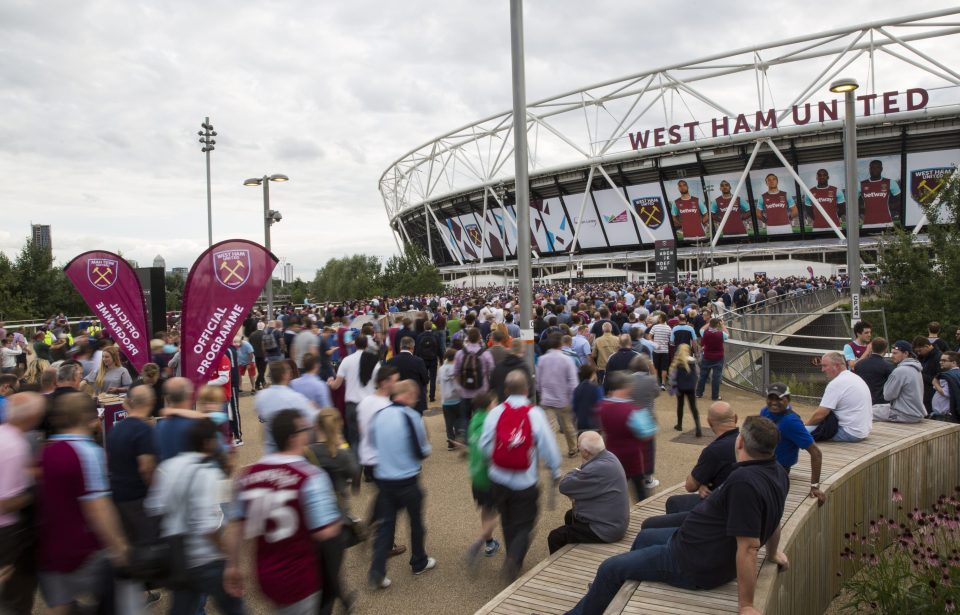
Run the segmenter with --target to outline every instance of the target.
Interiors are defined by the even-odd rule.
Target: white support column
[[[480,258],[479,260],[481,266],[484,262],[484,247],[486,244],[486,229],[487,221],[486,217],[488,197],[487,192],[484,191],[483,201],[482,216],[481,238],[480,253]]]
[[[722,235],[722,231],[726,222],[734,209],[733,205],[736,201],[738,196],[746,181],[746,179],[758,153],[762,142],[756,142],[753,150],[743,171],[736,184],[727,209],[721,219],[718,232],[713,237],[711,243],[711,247],[715,247],[717,242]],[[759,235],[756,228],[755,236]],[[709,203],[708,205],[708,213],[709,211]]]
[[[652,232],[636,212],[625,196],[622,189],[616,185],[603,168],[604,167],[598,165],[597,168],[604,177],[610,186],[620,198],[625,205],[627,210],[635,219],[640,225],[640,229],[643,231],[650,243],[655,243],[656,239]]]
[[[456,249],[451,245],[449,240],[444,232],[443,228],[432,209],[427,204],[427,210],[430,214],[440,235],[448,249],[462,266],[464,264],[463,260],[459,254],[459,250]]]
[[[579,234],[587,201],[590,196],[590,191],[594,174],[596,167],[591,166],[589,172],[585,190],[582,197],[582,201],[577,220],[574,234],[570,250],[571,253],[575,251],[577,247]]]
[[[518,233],[518,241],[519,239],[519,230],[517,221],[513,214],[508,210],[504,204],[489,187],[486,189],[490,190],[490,195],[496,200],[504,214],[504,218],[510,221]],[[540,259],[540,256],[536,250],[531,248],[531,252],[536,259]],[[519,240],[518,242],[518,248],[519,246]]]
[[[772,150],[800,187],[802,192],[821,213],[824,217],[828,224],[840,240],[846,241],[845,235],[823,208],[807,186],[802,181],[791,165],[772,141],[771,139],[766,139],[767,144]],[[847,219],[849,220],[850,201],[849,197],[850,191],[850,187],[846,186],[844,196],[848,203],[847,209],[848,213]],[[856,212],[856,198],[853,198],[853,205]]]
[[[432,240],[429,228],[429,222],[430,224],[429,216],[427,210],[427,206],[425,203],[424,208],[425,227],[426,231],[428,248],[428,257],[432,263],[433,261]]]

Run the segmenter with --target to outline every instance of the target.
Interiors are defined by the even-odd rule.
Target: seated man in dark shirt
[[[728,402],[718,401],[709,406],[707,422],[717,438],[702,450],[696,465],[686,479],[685,487],[689,494],[670,496],[666,502],[666,515],[654,516],[643,521],[642,528],[679,527],[689,511],[694,508],[713,491],[717,489],[735,468],[737,463],[735,445],[739,431],[737,425],[738,419]]]
[[[857,362],[853,370],[855,374],[861,377],[867,384],[871,393],[871,401],[873,405],[889,403],[884,399],[883,392],[884,384],[895,367],[883,357],[888,348],[888,343],[883,337],[876,337],[871,342],[871,353]]]
[[[637,536],[630,551],[607,559],[600,567],[586,595],[569,613],[577,615],[601,615],[626,580],[663,582],[686,589],[712,589],[736,579],[739,583],[739,613],[749,615],[760,613],[753,606],[758,550],[766,543],[769,559],[785,569],[789,564],[785,554],[777,550],[780,536],[779,526],[789,486],[787,474],[773,456],[779,437],[776,425],[768,419],[751,415],[743,423],[735,445],[738,465],[721,486],[689,513],[679,528],[644,529]]]

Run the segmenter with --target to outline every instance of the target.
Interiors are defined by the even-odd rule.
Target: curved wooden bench
[[[862,443],[821,443],[824,460],[820,479],[829,496],[823,507],[808,498],[809,457],[801,453],[801,460],[791,473],[792,482],[782,523],[781,547],[791,560],[791,571],[778,575],[775,565],[765,563],[762,548],[754,603],[764,614],[821,613],[841,588],[837,574],[843,534],[881,514],[891,514],[890,493],[897,486],[904,495],[904,507],[928,505],[960,483],[960,426],[926,420],[912,426],[875,422],[872,436]],[[603,560],[629,549],[643,519],[663,513],[666,497],[684,491],[681,484],[634,505],[626,538],[616,543],[568,545],[541,562],[476,612],[480,615],[495,614],[507,615],[562,614],[574,606],[584,594]],[[605,612],[609,614],[686,613],[738,613],[737,590],[735,581],[711,591],[689,591],[658,583],[627,582]]]

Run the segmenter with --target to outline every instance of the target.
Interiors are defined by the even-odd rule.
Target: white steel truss
[[[590,178],[602,176],[613,186],[613,182],[600,165],[698,148],[765,141],[782,160],[783,156],[769,139],[818,129],[839,128],[843,118],[800,126],[783,125],[793,108],[836,99],[826,88],[838,75],[862,77],[865,95],[877,95],[863,103],[871,106],[871,117],[857,119],[858,125],[878,124],[896,118],[882,113],[882,92],[923,85],[931,94],[931,104],[921,112],[901,113],[896,117],[960,114],[960,65],[960,18],[960,7],[868,23],[713,55],[688,63],[667,66],[571,91],[528,104],[526,114],[532,180],[553,173],[590,167]],[[510,183],[513,165],[512,114],[505,111],[453,130],[405,154],[393,163],[380,178],[379,187],[391,225],[402,237],[408,235],[398,219],[402,214],[456,194],[488,189],[503,181]],[[737,110],[752,111],[774,109],[779,128],[716,137],[707,133],[712,118],[723,115],[733,123]],[[630,140],[646,128],[681,124],[693,140],[633,150]],[[922,47],[929,40],[949,41],[953,52],[936,56]],[[451,248],[436,215],[427,207],[446,246]],[[912,75],[905,83],[903,69],[908,67]],[[791,102],[784,107],[776,108],[776,100]],[[834,232],[842,239],[842,232],[831,223]],[[644,238],[650,233],[641,223]],[[460,261],[456,248],[450,251]]]

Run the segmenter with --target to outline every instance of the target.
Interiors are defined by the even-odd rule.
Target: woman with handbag
[[[360,479],[359,467],[349,446],[342,437],[343,423],[339,411],[334,408],[324,408],[317,416],[316,442],[308,446],[304,452],[306,459],[314,465],[326,471],[330,478],[342,516],[343,529],[337,537],[318,543],[319,557],[324,590],[321,595],[320,614],[327,615],[331,613],[338,597],[343,603],[347,610],[351,610],[355,597],[353,593],[346,591],[341,578],[341,572],[344,550],[366,539],[366,533],[361,521],[350,514],[349,501],[349,492],[351,488],[355,491],[359,490]]]

